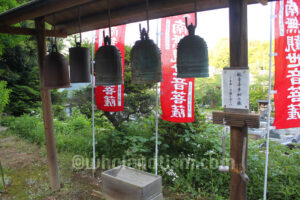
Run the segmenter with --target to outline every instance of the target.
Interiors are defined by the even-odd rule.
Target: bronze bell
[[[200,36],[195,35],[195,31],[196,25],[191,24],[187,26],[187,18],[185,18],[186,27],[187,27],[189,33],[189,35],[180,40],[178,44],[177,51],[177,73],[178,71],[177,77],[182,78],[205,77],[209,77],[209,68],[208,54],[207,45],[203,38],[199,37]]]
[[[109,36],[104,37],[104,46],[101,47],[97,50],[95,58],[96,86],[114,85],[124,84],[123,77],[123,72],[121,54],[119,50],[118,50],[116,46],[111,45],[111,41]]]
[[[149,39],[148,32],[147,33],[144,27],[141,31],[141,25],[140,28],[141,40],[135,42],[135,44],[132,49],[130,54],[132,71],[132,82],[138,84],[142,84],[159,82],[162,81],[161,55],[160,51],[156,44],[151,40]]]
[[[70,87],[69,73],[69,69],[67,59],[61,54],[57,51],[57,47],[55,43],[52,47],[52,51],[45,57],[44,62],[44,67],[43,71],[44,75],[44,88],[51,89],[63,88]]]
[[[80,42],[76,42],[76,47],[71,48],[69,49],[70,69],[70,77],[71,83],[88,83],[91,81],[90,76],[91,76],[90,71],[90,61],[89,48],[85,47],[81,47],[81,43]]]

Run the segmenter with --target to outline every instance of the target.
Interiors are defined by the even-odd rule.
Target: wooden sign
[[[241,69],[224,68],[222,75],[222,105],[224,109],[249,109],[249,70],[240,68]]]
[[[259,118],[260,116],[256,114],[238,113],[230,113],[226,112],[214,111],[213,114],[213,123],[216,124],[224,125],[239,127],[244,127],[246,126],[250,128],[259,128],[260,126],[260,120]]]

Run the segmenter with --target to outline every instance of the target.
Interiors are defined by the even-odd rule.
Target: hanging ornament
[[[79,27],[80,37],[80,42],[76,42],[76,35],[75,38],[76,47],[69,48],[70,70],[70,75],[71,83],[88,83],[91,81],[90,76],[90,55],[89,48],[85,47],[81,47],[82,39],[81,31],[80,14],[80,8],[78,8]]]
[[[122,63],[121,54],[117,47],[113,45],[111,45],[111,34],[110,13],[110,7],[109,0],[108,1],[108,14],[109,32],[109,36],[105,36],[105,34],[103,30],[104,45],[97,50],[95,58],[96,86],[114,85],[118,85],[123,84],[123,74]]]
[[[69,70],[68,64],[67,60],[64,55],[60,54],[57,49],[57,45],[56,38],[55,36],[55,41],[53,45],[52,46],[51,52],[46,56],[45,55],[44,63],[44,67],[43,71],[44,75],[44,80],[43,82],[44,88],[51,89],[63,88],[70,87]],[[54,27],[54,32],[55,30],[55,25]]]
[[[141,25],[139,25],[140,30],[140,34],[141,40],[135,42],[135,44],[132,49],[130,55],[131,60],[132,76],[132,82],[138,84],[153,83],[162,81],[161,55],[160,51],[156,44],[151,40],[150,40],[148,35],[149,31],[149,27],[148,6],[148,0],[146,0],[147,8],[146,7],[147,19],[147,32],[145,28],[141,29]]]
[[[177,77],[182,78],[206,77],[209,77],[209,67],[208,54],[207,45],[203,38],[202,38],[197,35],[195,35],[195,31],[197,24],[196,0],[195,1],[195,27],[192,23],[188,26],[187,18],[185,18],[185,23],[189,33],[189,35],[180,40],[178,44],[177,51],[177,73],[178,71]]]
[[[225,119],[223,117],[223,121],[222,136],[222,158],[221,165],[219,167],[219,171],[222,172],[229,172],[229,166],[227,166],[225,165],[226,161],[225,163],[226,159],[226,137],[225,139],[226,135],[226,131],[225,127],[226,123]]]

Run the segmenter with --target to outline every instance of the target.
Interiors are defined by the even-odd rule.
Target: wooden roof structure
[[[54,126],[52,113],[51,94],[49,89],[43,87],[44,73],[44,59],[46,55],[46,37],[51,36],[62,37],[79,32],[79,8],[80,6],[81,27],[81,31],[88,31],[108,27],[108,17],[107,0],[34,0],[28,3],[0,14],[0,33],[31,35],[36,35],[39,66],[40,85],[45,133],[50,182],[53,190],[59,189],[60,185],[54,133]],[[197,0],[197,11],[203,11],[229,7],[230,53],[230,68],[237,69],[243,68],[248,68],[248,50],[247,27],[247,4],[260,3],[265,4],[269,1],[276,1],[274,0]],[[243,154],[246,155],[245,162],[247,163],[247,152],[242,152],[244,139],[248,137],[248,127],[245,119],[244,123],[238,126],[229,122],[225,124],[231,126],[230,153],[230,200],[247,200],[247,184],[241,176],[241,170]],[[146,20],[146,0],[110,0],[111,8],[111,25],[113,26]],[[194,12],[194,0],[149,0],[149,18],[153,19]],[[35,28],[23,28],[12,26],[15,24],[27,20],[35,20]],[[238,119],[242,116],[248,120],[248,110],[233,111],[243,115],[231,115],[228,111],[220,114],[234,117]],[[45,22],[55,26],[55,30],[45,30]],[[247,164],[244,168],[247,173]]]
[[[81,28],[82,32],[108,27],[108,9],[107,0],[34,0],[17,8],[16,7],[0,14],[0,33],[21,34],[34,34],[34,30],[28,29],[11,27],[11,25],[27,20],[33,20],[39,17],[44,17],[46,22],[52,25],[55,25],[57,32],[55,33],[48,31],[45,35],[62,37],[79,32],[79,22],[78,18],[79,14],[78,9],[80,7]],[[131,23],[146,20],[146,5],[145,0],[110,0],[111,12],[111,22],[112,26]],[[149,0],[149,19],[153,19],[182,14],[194,12],[194,0]],[[229,0],[197,0],[197,11],[203,11],[229,7]],[[258,3],[256,2],[266,3],[268,0],[245,0],[249,4]]]

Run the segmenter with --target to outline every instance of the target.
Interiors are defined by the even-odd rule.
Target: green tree
[[[224,38],[219,41],[219,42],[209,53],[209,59],[210,65],[216,67],[214,68],[222,69],[229,66],[229,40],[228,38]]]
[[[269,55],[269,42],[267,41],[262,41],[254,40],[248,42],[248,65],[251,73],[253,74],[257,74],[261,72],[261,70],[267,70],[268,68],[269,58],[268,53]],[[225,67],[229,67],[230,56],[229,49],[229,39],[227,38],[222,38],[218,43],[209,53],[210,65],[216,67],[214,68],[222,69]]]
[[[51,92],[52,110],[54,117],[58,118],[60,120],[65,120],[67,116],[66,109],[67,104],[68,100],[68,90],[61,90],[63,91],[57,90],[52,90]]]
[[[195,98],[197,103],[203,106],[207,106],[208,105],[209,107],[214,109],[218,107],[221,107],[222,102],[221,95],[221,75],[219,74],[212,77],[206,78],[202,78],[196,79],[195,86]]]
[[[3,52],[3,49],[13,47],[20,43],[24,38],[24,36],[14,35],[4,34],[0,34],[0,58]],[[0,0],[0,13],[4,12],[8,10],[18,6],[22,4],[31,1],[29,0]],[[20,24],[15,25],[18,26],[20,26]]]
[[[1,114],[3,111],[5,107],[9,102],[9,95],[11,91],[11,90],[6,88],[7,83],[4,81],[0,81],[0,117],[1,115]]]
[[[81,113],[85,115],[89,118],[91,118],[92,114],[91,105],[92,107],[91,101],[92,103],[91,90],[91,85],[90,85],[86,87],[78,90],[75,90],[71,92],[71,96],[68,103],[71,108],[76,107],[80,110]]]
[[[252,74],[259,74],[263,71],[265,71],[269,69],[269,41],[262,41],[254,40],[248,42],[248,60],[250,72]]]
[[[256,111],[258,110],[258,105],[257,100],[267,100],[268,98],[268,75],[257,75],[254,77],[254,81],[250,85],[249,93],[250,109]]]
[[[26,37],[24,40],[14,47],[5,48],[1,57],[0,64],[0,79],[6,81],[8,88],[12,89],[11,96],[11,100],[6,107],[5,111],[9,114],[18,116],[24,113],[28,113],[32,111],[32,109],[38,107],[40,99],[39,79],[38,74],[37,59],[36,52],[35,43],[30,37]]]

